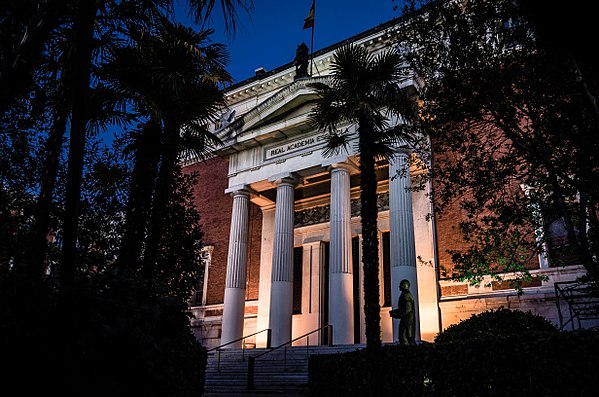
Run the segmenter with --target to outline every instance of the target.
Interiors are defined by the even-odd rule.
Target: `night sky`
[[[212,41],[227,44],[232,58],[228,69],[236,83],[253,76],[256,68],[263,67],[268,71],[293,60],[297,45],[304,41],[310,48],[311,36],[311,29],[303,29],[303,23],[309,12],[313,0],[255,0],[255,10],[250,16],[241,15],[241,27],[235,37],[229,39],[223,32],[221,17],[218,13],[214,17],[212,25],[216,30]],[[316,0],[316,9],[314,33],[314,51],[338,42],[390,20],[399,15],[393,11],[394,3],[390,0]]]

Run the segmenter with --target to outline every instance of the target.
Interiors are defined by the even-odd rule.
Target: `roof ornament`
[[[296,53],[295,61],[296,73],[294,79],[295,80],[308,77],[309,50],[306,44],[302,42],[297,48]]]
[[[216,132],[218,132],[224,129],[225,128],[233,121],[236,111],[232,109],[226,109],[221,115],[217,123],[216,124]]]

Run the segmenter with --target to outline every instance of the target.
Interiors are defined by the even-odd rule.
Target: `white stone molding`
[[[529,206],[531,210],[536,229],[535,230],[535,240],[540,247],[540,251],[538,254],[539,267],[542,269],[548,269],[550,266],[548,256],[549,249],[547,244],[545,241],[545,232],[543,226],[542,211],[538,202],[535,202],[534,197],[534,193],[535,189],[529,185],[521,184],[521,188],[530,202]]]
[[[205,307],[207,299],[208,283],[209,270],[211,265],[212,259],[212,254],[214,249],[214,245],[208,245],[203,247],[200,252],[200,256],[201,262],[204,266],[203,282],[202,289],[201,301],[200,304]]]

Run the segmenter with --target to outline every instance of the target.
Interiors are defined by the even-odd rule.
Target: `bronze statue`
[[[309,53],[309,49],[305,43],[302,43],[297,47],[295,60],[296,72],[295,79],[303,77],[308,77],[308,73]]]
[[[415,326],[416,322],[415,317],[415,304],[413,296],[409,290],[410,286],[410,282],[405,279],[400,282],[399,288],[402,291],[398,301],[398,305],[397,309],[391,310],[390,313],[391,317],[399,319],[398,334],[400,345],[415,345]]]

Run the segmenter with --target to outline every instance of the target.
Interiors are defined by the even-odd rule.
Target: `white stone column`
[[[270,308],[269,319],[269,327],[272,331],[272,346],[275,347],[291,340],[292,332],[293,286],[293,259],[294,237],[294,187],[296,183],[295,179],[289,178],[284,178],[276,181],[277,189],[275,217],[275,227],[273,241]]]
[[[226,281],[224,296],[224,305],[222,323],[221,345],[243,337],[245,299],[246,274],[248,251],[249,211],[250,200],[249,193],[241,190],[232,192],[233,201],[227,264]],[[242,348],[242,340],[224,347],[227,348]]]
[[[392,302],[393,308],[397,308],[398,300],[401,292],[399,286],[401,280],[406,279],[410,282],[410,291],[415,299],[416,321],[416,332],[415,339],[420,340],[419,308],[417,275],[412,202],[412,193],[410,189],[409,157],[410,153],[407,149],[402,149],[390,160],[389,175],[390,179],[389,186],[390,243]],[[398,326],[399,320],[393,318],[393,340],[398,341]]]
[[[350,165],[342,163],[338,163],[330,166],[331,178],[330,230],[329,279],[329,322],[333,327],[333,344],[354,344],[353,294],[353,283],[351,245],[351,216],[350,193]]]

